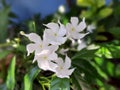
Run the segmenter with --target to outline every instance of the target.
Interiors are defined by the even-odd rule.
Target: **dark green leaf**
[[[34,67],[33,69],[24,76],[24,90],[32,90],[32,85],[33,81],[39,73],[40,71],[41,70],[37,67]]]
[[[94,49],[96,50],[88,50],[84,49],[82,50],[77,53],[76,54],[76,55],[72,57],[73,61],[75,59],[84,59],[88,60],[92,59],[95,55],[95,52],[98,50]]]
[[[62,78],[54,77],[51,82],[50,89],[51,90],[70,90],[70,82],[68,78]]]
[[[90,90],[90,86],[88,84],[83,78],[79,72],[80,71],[76,70],[75,71],[71,77],[72,81],[72,86],[73,90],[85,90],[83,89],[87,90]]]
[[[72,65],[76,68],[77,72],[84,73],[85,75],[85,80],[89,83],[95,83],[95,79],[97,78],[102,79],[100,75],[98,73],[94,66],[90,63],[92,63],[92,60],[91,62],[86,60],[80,59],[76,59],[72,60]]]
[[[120,39],[120,27],[113,27],[109,29],[109,31],[112,35],[113,34],[114,37],[118,39]]]

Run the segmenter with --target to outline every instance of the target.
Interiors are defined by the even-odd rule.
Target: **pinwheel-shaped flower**
[[[58,25],[58,23],[49,23],[46,25],[45,26],[49,28],[47,29],[45,29],[44,34],[44,36],[43,36],[45,40],[49,43],[53,45],[59,45],[64,44],[67,38],[65,37],[66,33],[66,29],[62,23],[61,25],[60,21]]]
[[[71,61],[69,57],[68,58],[67,54],[64,62],[62,58],[59,58],[56,60],[57,66],[55,70],[57,70],[55,72],[57,76],[57,77],[64,78],[69,78],[69,77],[72,73],[74,71],[74,67],[73,69],[70,69],[71,65]]]
[[[58,58],[57,54],[55,53],[55,49],[52,48],[51,49],[44,49],[43,51],[41,51],[41,53],[35,55],[35,57],[34,60],[37,60],[38,66],[40,68],[44,70],[50,70],[50,71],[55,71],[55,69],[57,65],[55,63],[52,62],[52,59],[53,61]],[[52,49],[52,50],[51,49]]]
[[[40,53],[43,49],[48,47],[48,43],[42,40],[41,41],[41,37],[35,33],[31,33],[29,34],[22,34],[27,37],[28,37],[29,40],[33,42],[31,43],[26,46],[26,47],[28,54],[27,52],[27,56],[31,54],[29,53],[33,53],[35,50],[35,53]]]
[[[80,39],[84,37],[87,33],[83,33],[83,31],[86,27],[85,18],[83,18],[83,19],[79,24],[79,21],[77,17],[71,17],[71,21],[70,19],[71,23],[67,23],[66,26],[67,32],[67,36],[70,40],[71,38],[74,39]]]

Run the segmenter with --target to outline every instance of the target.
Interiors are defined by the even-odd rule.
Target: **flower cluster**
[[[67,23],[66,26],[59,22],[58,20],[58,23],[54,23],[52,22],[47,24],[43,24],[46,26],[46,30],[45,28],[44,33],[42,39],[41,38],[41,37],[34,33],[26,34],[22,34],[25,36],[33,43],[28,44],[26,47],[28,53],[26,54],[29,55],[34,52],[35,54],[33,62],[37,61],[39,68],[43,69],[44,70],[49,70],[55,72],[56,76],[62,78],[69,78],[69,77],[72,73],[74,70],[74,68],[71,69],[71,59],[66,55],[65,60],[64,60],[60,57],[58,57],[58,54],[56,52],[58,49],[60,45],[64,44],[67,40],[68,39],[72,40],[76,39],[79,40],[83,38],[87,33],[83,33],[83,30],[86,28],[85,17],[80,23],[77,17],[71,17],[70,22],[71,23]]]

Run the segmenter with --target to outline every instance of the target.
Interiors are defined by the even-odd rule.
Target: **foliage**
[[[18,24],[15,23],[10,21],[11,15],[10,7],[5,4],[4,5],[4,9],[3,7],[0,11],[0,66],[0,90],[49,90],[47,89],[54,90],[113,90],[120,89],[119,83],[120,83],[120,47],[120,18],[119,20],[120,14],[120,4],[119,0],[112,0],[112,2],[107,5],[106,6],[105,0],[76,0],[76,4],[70,4],[70,11],[66,13],[60,13],[59,11],[49,16],[44,19],[41,19],[39,15],[35,15],[33,19],[22,22]],[[62,23],[66,24],[72,16],[76,16],[80,18],[81,20],[83,16],[84,18],[85,16],[87,25],[93,24],[96,28],[91,32],[93,33],[88,34],[84,40],[84,42],[86,42],[87,47],[79,51],[76,49],[77,45],[71,45],[71,41],[67,41],[64,46],[63,44],[60,48],[67,48],[70,50],[67,53],[70,57],[72,61],[72,65],[75,69],[75,70],[72,74],[69,79],[67,78],[58,78],[53,72],[49,71],[45,71],[38,68],[36,63],[33,64],[32,61],[34,57],[34,53],[30,54],[30,56],[26,56],[26,51],[25,46],[28,44],[29,40],[19,34],[20,31],[24,31],[25,33],[29,33],[33,32],[38,34],[42,37],[44,29],[45,27],[41,24],[45,24],[48,23],[52,21],[57,22],[59,18]],[[8,25],[12,25],[12,27],[9,31]],[[59,55],[64,58],[64,56],[60,54]]]

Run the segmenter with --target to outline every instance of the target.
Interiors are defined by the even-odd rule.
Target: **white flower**
[[[48,27],[48,29],[45,29],[44,34],[44,36],[43,36],[45,40],[49,43],[53,45],[59,45],[64,44],[67,38],[65,37],[66,33],[66,30],[63,24],[59,23],[59,25],[56,23],[49,23],[46,25],[44,25]]]
[[[80,39],[84,37],[87,33],[82,33],[82,32],[86,27],[85,18],[83,18],[83,19],[79,24],[79,21],[77,17],[71,17],[71,21],[70,19],[71,23],[67,23],[66,26],[67,32],[67,36],[70,40],[70,38],[76,39]]]
[[[69,78],[69,77],[72,73],[74,70],[75,69],[70,69],[71,65],[71,61],[69,57],[68,58],[67,54],[64,62],[62,58],[59,58],[56,60],[57,66],[55,70],[57,70],[55,72],[57,76],[57,77],[64,78]]]
[[[70,49],[67,48],[65,49],[63,48],[59,50],[59,53],[62,55],[66,55],[68,50]]]
[[[44,70],[56,71],[55,70],[55,69],[57,65],[51,61],[53,60],[53,62],[56,58],[57,60],[57,55],[54,51],[53,49],[53,51],[49,49],[44,49],[46,50],[41,51],[41,53],[35,55],[34,61],[35,60],[37,60],[38,66],[40,68]]]
[[[40,39],[42,38],[38,35],[34,33],[29,33],[31,34],[24,34],[24,36],[28,37],[29,40],[33,42],[33,43],[28,44],[26,47],[28,54],[27,52],[27,56],[29,56],[31,52],[32,54],[35,50],[35,53],[40,53],[44,48],[48,47],[48,43],[47,42],[46,43],[44,39],[44,41]]]
[[[96,29],[95,25],[91,24],[87,26],[87,31],[91,33],[92,33],[94,29]]]
[[[78,39],[78,45],[77,50],[81,50],[86,47],[87,47],[85,42],[82,40]]]

